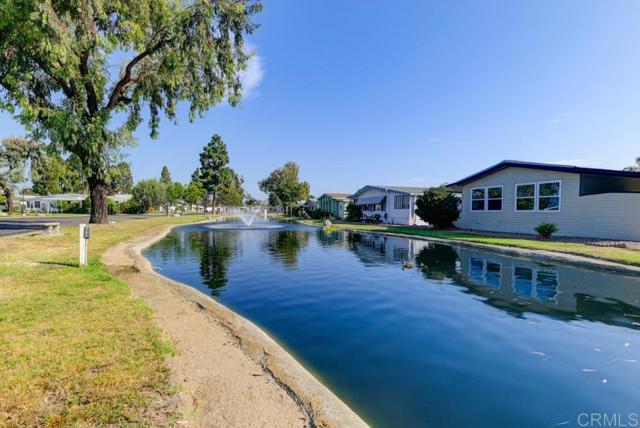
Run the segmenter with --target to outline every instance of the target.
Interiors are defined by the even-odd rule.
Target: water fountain
[[[253,224],[257,216],[260,211],[260,208],[254,207],[247,207],[245,208],[243,207],[238,209],[239,211],[238,213],[241,220],[247,227],[251,227]]]
[[[225,217],[234,218],[239,218],[240,222],[229,221],[224,218],[220,218],[216,224],[205,226],[209,228],[220,229],[274,229],[283,227],[280,224],[267,222],[267,210],[263,207],[230,207],[223,210]],[[257,222],[258,217],[260,217],[263,212],[264,214],[264,221]]]

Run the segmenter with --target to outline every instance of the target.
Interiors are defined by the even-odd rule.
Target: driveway
[[[63,226],[76,226],[80,224],[89,222],[89,215],[84,216],[67,216],[19,217],[14,217],[6,218],[0,217],[0,238],[9,236],[41,230],[40,224],[47,222],[56,222]],[[146,219],[154,215],[126,215],[115,215],[109,216],[110,221],[116,221],[124,219]]]

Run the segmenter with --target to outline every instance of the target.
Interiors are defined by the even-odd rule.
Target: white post
[[[88,241],[85,237],[85,232],[86,224],[80,224],[79,227],[79,266],[87,266],[88,250]]]
[[[267,211],[268,211],[265,207],[264,212],[264,219],[267,219],[268,218]]]

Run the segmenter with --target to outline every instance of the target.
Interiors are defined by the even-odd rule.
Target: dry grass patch
[[[113,278],[104,268],[98,257],[110,246],[162,224],[190,222],[204,218],[184,217],[124,221],[115,225],[95,226],[90,245],[91,266],[81,269],[77,267],[77,228],[63,228],[63,236],[26,236],[0,239],[0,426],[152,426],[171,425],[174,421],[173,392],[165,359],[173,350],[153,321],[151,310],[142,301],[132,298],[127,284]]]

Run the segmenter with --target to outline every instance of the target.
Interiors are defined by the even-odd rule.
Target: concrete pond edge
[[[186,300],[192,303],[200,310],[205,312],[215,322],[227,330],[242,350],[250,359],[259,364],[265,374],[271,377],[300,407],[308,416],[312,427],[333,428],[343,427],[364,428],[369,426],[347,405],[308,371],[280,345],[258,326],[210,297],[190,286],[170,279],[155,271],[150,261],[142,255],[143,251],[166,236],[175,227],[189,224],[168,225],[149,233],[133,238],[115,246],[111,250],[125,251],[127,255],[133,259],[133,267],[142,275],[154,275],[163,286],[170,287]]]

